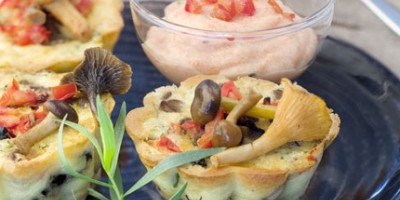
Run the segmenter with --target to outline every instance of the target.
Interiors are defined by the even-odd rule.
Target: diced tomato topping
[[[158,143],[159,146],[162,147],[166,148],[171,151],[176,152],[181,152],[180,148],[170,139],[167,136],[163,135],[160,139]]]
[[[288,13],[284,12],[277,2],[274,0],[268,0],[268,2],[272,7],[276,13],[280,14],[284,17],[290,20],[290,21],[294,21],[295,15],[294,13]]]
[[[193,120],[185,120],[180,126],[181,129],[185,130],[186,134],[190,136],[189,137],[193,138],[197,138],[202,131],[202,126]]]
[[[255,8],[253,0],[186,0],[185,11],[192,13],[198,14],[202,12],[203,6],[208,5],[214,5],[211,12],[211,16],[221,20],[227,21],[231,21],[235,16],[240,15],[252,16],[255,12]]]
[[[74,83],[68,83],[64,84],[52,87],[51,89],[52,95],[55,99],[62,100],[66,100],[74,96],[78,91],[77,85]]]
[[[198,14],[202,12],[202,10],[203,6],[208,5],[214,4],[218,1],[216,0],[186,0],[185,7],[185,11],[191,13]]]
[[[233,81],[231,80],[222,85],[221,90],[221,95],[224,97],[228,97],[233,99],[240,100],[242,97],[241,93],[239,91],[235,86]]]
[[[4,127],[8,129],[14,127],[18,125],[19,121],[20,118],[18,116],[14,115],[0,115],[0,126]]]
[[[234,1],[232,0],[219,0],[215,6],[214,7],[211,15],[216,18],[222,20],[227,21],[231,21],[236,14]]]
[[[18,82],[14,79],[11,85],[7,87],[7,88],[3,95],[1,96],[0,101],[0,106],[19,106],[30,105],[34,105],[38,102],[36,100],[39,98],[33,90],[29,89],[25,91],[20,91]]]
[[[255,7],[253,1],[251,0],[242,0],[244,1],[240,1],[239,4],[241,5],[238,9],[240,14],[241,13],[245,15],[250,16],[254,15],[255,11]]]
[[[203,4],[202,5],[202,0],[187,0],[185,6],[185,11],[191,13],[198,14],[202,12],[202,8]]]
[[[0,126],[4,127],[8,130],[9,134],[11,137],[15,137],[26,132],[32,128],[34,126],[39,123],[45,118],[47,114],[45,112],[37,111],[36,112],[28,113],[21,116],[19,116],[19,113],[13,113],[9,112],[6,114],[0,114]]]
[[[16,108],[11,108],[4,106],[0,106],[0,115],[14,115],[18,114],[18,110],[14,109]]]
[[[218,122],[224,118],[224,113],[226,112],[222,109],[220,109],[217,114],[213,121],[209,122],[205,125],[205,129],[204,133],[197,141],[197,145],[201,148],[211,148],[213,147],[212,143],[212,139],[214,134],[215,128]]]
[[[45,42],[49,40],[50,33],[47,28],[42,25],[37,25],[31,24],[29,20],[26,18],[25,14],[33,5],[33,0],[3,0],[0,4],[0,13],[9,13],[9,16],[4,19],[0,25],[0,31],[4,32],[10,37],[11,37],[14,43],[22,46],[32,44],[40,44]]]
[[[86,16],[91,12],[93,5],[93,4],[92,0],[81,0],[74,4],[74,5],[81,14],[82,12],[82,15]]]
[[[213,147],[212,143],[213,131],[206,131],[197,141],[197,145],[201,148],[205,149],[206,148],[211,148]],[[213,128],[215,128],[214,126]],[[207,125],[206,126],[207,128]]]

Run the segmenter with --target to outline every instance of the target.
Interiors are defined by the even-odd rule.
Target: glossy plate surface
[[[348,44],[332,38],[328,38],[313,65],[300,77],[296,81],[305,88],[325,99],[328,105],[340,115],[342,122],[340,134],[331,146],[326,150],[320,165],[315,174],[303,199],[312,200],[349,199],[374,199],[391,200],[400,199],[400,82],[396,77],[377,61],[358,49]],[[129,9],[125,7],[125,28],[117,45],[114,52],[121,59],[131,65],[133,69],[132,88],[128,94],[116,97],[117,105],[113,115],[114,121],[122,101],[126,101],[128,111],[136,107],[142,106],[142,100],[145,94],[160,86],[171,84],[152,65],[143,52],[136,38]],[[137,156],[131,141],[127,136],[124,140],[121,156],[122,173],[126,190],[132,185],[146,172]],[[126,198],[128,199],[162,199],[150,184]],[[107,192],[103,188],[99,188],[103,193]]]

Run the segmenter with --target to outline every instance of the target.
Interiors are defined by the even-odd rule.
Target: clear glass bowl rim
[[[215,31],[198,29],[177,24],[167,21],[157,16],[153,13],[142,6],[139,2],[142,1],[147,1],[145,0],[129,0],[131,5],[132,12],[138,12],[140,16],[144,18],[153,24],[153,25],[173,32],[211,39],[225,39],[229,38],[242,39],[264,39],[273,38],[278,36],[287,34],[311,27],[317,24],[322,20],[326,19],[327,16],[332,14],[333,12],[335,0],[329,0],[321,7],[310,15],[303,18],[293,23],[288,24],[268,29],[254,31],[242,32],[231,32]]]

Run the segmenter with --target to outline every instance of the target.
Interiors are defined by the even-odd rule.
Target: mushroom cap
[[[84,54],[85,55],[83,60],[72,73],[66,75],[60,82],[73,82],[77,84],[79,90],[87,95],[91,106],[92,112],[96,114],[96,96],[105,93],[110,93],[113,95],[124,94],[130,89],[132,72],[130,65],[120,60],[109,51],[99,47],[94,47],[86,50]]]
[[[53,100],[49,100],[44,103],[43,106],[57,117],[59,118],[63,118],[66,114],[67,116],[67,120],[70,121],[77,123],[78,123],[79,119],[78,115],[74,108],[72,106],[65,102],[60,100],[52,99]]]

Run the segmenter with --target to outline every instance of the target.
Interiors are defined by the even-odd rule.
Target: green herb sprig
[[[66,116],[61,120],[61,124],[58,131],[58,154],[64,170],[71,175],[97,185],[109,188],[110,196],[110,200],[122,200],[127,196],[131,194],[147,184],[159,175],[170,169],[208,157],[223,150],[225,148],[217,148],[197,150],[190,151],[173,155],[163,160],[150,170],[125,192],[124,192],[120,170],[118,167],[118,159],[125,130],[126,104],[123,102],[118,118],[114,127],[111,119],[105,110],[102,104],[99,96],[97,96],[96,101],[99,124],[99,128],[101,143],[98,140],[92,133],[80,125],[66,120]],[[63,130],[65,125],[69,126],[85,135],[93,145],[96,151],[99,156],[102,167],[108,178],[108,182],[104,182],[81,174],[74,169],[70,164],[64,153],[62,137],[63,137]],[[171,198],[172,200],[179,200],[187,186],[185,182]],[[101,200],[109,200],[104,195],[93,189],[89,188],[89,195],[90,195]]]

